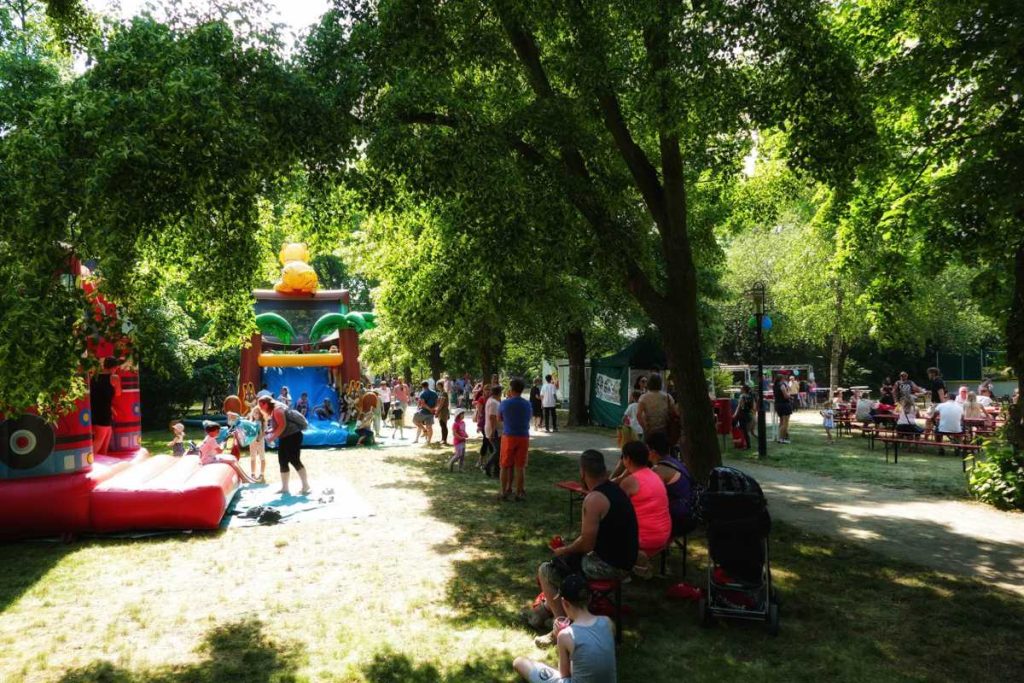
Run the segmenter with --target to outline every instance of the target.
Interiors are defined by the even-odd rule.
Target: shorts
[[[788,401],[777,401],[776,404],[776,412],[779,417],[783,417],[791,415],[793,411],[791,403]]]
[[[281,473],[285,473],[289,471],[289,464],[297,471],[303,469],[303,465],[301,461],[301,448],[303,437],[302,432],[296,432],[290,435],[279,438],[278,454],[279,468]]]
[[[528,668],[526,680],[529,683],[571,683],[571,678],[563,678],[558,670],[551,667],[544,663],[528,659],[526,660]]]
[[[596,580],[621,580],[630,575],[631,569],[622,569],[614,567],[603,560],[592,551],[582,556],[578,555],[562,556],[555,561],[543,562],[540,567],[540,574],[552,585],[559,586],[564,578],[571,573],[582,572],[587,579]]]
[[[500,441],[500,467],[505,468],[526,468],[528,457],[529,436],[519,436],[503,435]]]
[[[419,425],[428,426],[432,426],[434,423],[434,415],[430,413],[418,412],[413,416],[413,423]]]

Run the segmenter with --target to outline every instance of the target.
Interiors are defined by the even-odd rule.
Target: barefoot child
[[[265,473],[266,463],[265,448],[266,444],[265,439],[265,434],[267,427],[266,419],[264,418],[257,405],[253,402],[253,406],[248,416],[248,420],[257,425],[258,429],[258,434],[249,445],[251,478],[261,483],[265,483]],[[259,474],[257,475],[257,461]]]
[[[368,439],[372,441],[373,435],[374,410],[370,410],[361,412],[359,418],[355,432],[359,437],[356,445],[364,445]]]
[[[200,462],[203,466],[216,463],[222,463],[230,465],[243,483],[253,483],[252,479],[243,471],[234,457],[224,453],[219,441],[226,440],[227,435],[221,438],[222,427],[217,423],[210,421],[204,421],[203,426],[207,435],[199,447]]]
[[[832,430],[834,429],[834,411],[832,406],[832,402],[829,402],[824,409],[819,412],[823,419],[823,426],[825,430],[828,444],[833,444]]]
[[[394,439],[397,432],[400,436],[398,437],[404,441],[404,405],[402,401],[396,398],[395,398],[392,404],[391,414],[393,427],[392,437],[390,438]]]
[[[458,408],[453,411],[453,417],[454,421],[452,427],[454,449],[454,453],[448,464],[450,471],[453,471],[454,465],[458,464],[460,472],[464,470],[465,448],[467,437],[468,439],[464,418],[465,411],[461,408]]]

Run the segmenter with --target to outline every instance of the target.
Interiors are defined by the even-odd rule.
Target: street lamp
[[[754,304],[755,322],[757,341],[757,363],[758,367],[756,388],[757,392],[758,436],[758,457],[764,459],[767,453],[766,419],[763,400],[763,336],[766,289],[764,282],[757,281],[748,293]]]

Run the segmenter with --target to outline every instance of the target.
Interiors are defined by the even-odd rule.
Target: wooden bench
[[[577,504],[585,498],[586,492],[581,482],[569,480],[567,481],[556,482],[555,487],[568,491],[569,526],[572,527],[574,518],[574,509]]]
[[[921,439],[908,439],[888,436],[879,438],[885,444],[886,462],[888,461],[890,443],[893,447],[894,457],[893,462],[898,464],[898,456],[900,444],[943,449],[948,444],[961,459],[963,469],[966,473],[968,457],[973,459],[973,455],[981,448],[978,444],[951,442],[946,443]]]

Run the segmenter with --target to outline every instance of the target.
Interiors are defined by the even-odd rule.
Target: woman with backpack
[[[294,468],[300,477],[302,484],[300,495],[308,495],[312,490],[309,485],[306,470],[301,461],[302,430],[307,426],[306,420],[301,414],[269,396],[265,395],[258,398],[258,408],[269,424],[266,439],[269,443],[278,440],[278,457],[281,476],[281,489],[277,492],[286,496],[290,494],[289,488],[290,466]]]

